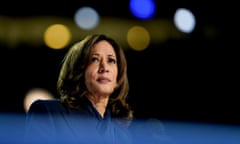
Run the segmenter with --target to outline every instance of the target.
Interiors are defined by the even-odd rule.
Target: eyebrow
[[[113,54],[108,54],[107,56],[116,58],[117,57]],[[100,54],[98,53],[92,53],[92,55],[100,56]]]

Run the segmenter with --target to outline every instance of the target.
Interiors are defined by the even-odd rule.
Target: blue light
[[[154,4],[153,0],[131,0],[130,3],[130,9],[133,15],[138,18],[141,19],[149,19],[153,17],[155,12],[155,2]]]

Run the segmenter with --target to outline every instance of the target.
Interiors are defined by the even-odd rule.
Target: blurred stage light
[[[153,0],[131,0],[129,4],[130,8],[130,10],[134,16],[140,19],[149,19],[153,17],[155,13],[155,4]]]
[[[65,25],[59,24],[55,24],[50,26],[45,30],[44,37],[44,41],[47,46],[53,49],[61,49],[65,47],[70,41],[71,37],[71,34],[69,30]]]
[[[53,99],[54,97],[50,92],[44,89],[40,88],[35,88],[30,90],[26,93],[23,104],[25,112],[27,112],[30,106],[35,100],[42,99]]]
[[[133,27],[128,31],[127,36],[127,41],[131,48],[137,51],[141,51],[145,49],[149,46],[150,42],[151,38],[150,40],[150,35],[148,31],[143,27],[139,26],[135,26]]]
[[[85,30],[88,30],[93,29],[98,25],[99,21],[99,15],[96,10],[90,7],[82,7],[78,9],[74,16],[75,23],[81,28]]]
[[[174,17],[174,23],[178,29],[182,32],[186,33],[190,33],[194,30],[196,21],[194,16],[192,12],[189,10],[184,8],[180,8],[176,10]]]

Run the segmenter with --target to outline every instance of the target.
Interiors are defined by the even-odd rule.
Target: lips
[[[109,81],[111,80],[105,77],[100,77],[96,79],[98,80],[96,81],[103,83],[111,82]]]

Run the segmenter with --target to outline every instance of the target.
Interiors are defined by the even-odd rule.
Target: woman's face
[[[117,85],[117,79],[118,71],[116,54],[111,44],[110,44],[106,41],[104,40],[99,42],[94,45],[90,56],[90,62],[86,69],[85,76],[85,81],[88,91],[91,95],[105,96],[109,96],[114,90],[114,89]]]

